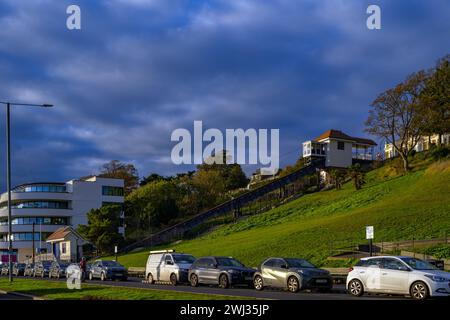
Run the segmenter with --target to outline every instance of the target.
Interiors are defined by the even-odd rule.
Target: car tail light
[[[348,269],[348,272],[352,272],[354,269],[355,268],[351,267]]]

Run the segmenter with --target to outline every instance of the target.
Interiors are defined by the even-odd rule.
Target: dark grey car
[[[60,262],[54,261],[51,266],[49,272],[49,278],[53,278],[51,277],[58,278],[65,277],[66,275],[66,270],[69,265],[69,263],[65,262]]]
[[[16,263],[13,265],[13,269],[12,274],[15,276],[19,276],[24,275],[24,271],[25,271],[26,264],[22,263]]]
[[[89,271],[89,280],[94,280],[92,279],[98,278],[103,281],[109,279],[113,280],[118,279],[125,281],[128,279],[127,269],[116,261],[108,260],[98,260],[93,263],[90,267]]]
[[[200,284],[210,284],[217,285],[222,288],[227,288],[234,285],[252,285],[253,275],[256,270],[245,266],[237,260],[231,257],[203,257],[196,260],[191,266],[189,270],[189,279],[191,286],[197,286]]]
[[[291,292],[296,292],[305,289],[317,289],[325,291],[328,291],[332,289],[332,279],[328,271],[316,267],[306,260],[293,258],[269,258],[262,263],[259,269],[254,275],[253,283],[256,290],[263,290],[264,287],[273,287],[286,289]]]
[[[41,277],[43,278],[49,275],[50,268],[52,263],[51,261],[40,261],[35,263],[33,276],[36,277]]]

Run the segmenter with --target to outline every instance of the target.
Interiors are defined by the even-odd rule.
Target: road
[[[128,281],[99,281],[101,280],[86,281],[87,284],[106,285],[118,287],[137,288],[164,290],[193,293],[214,294],[253,298],[264,299],[289,300],[346,300],[355,299],[359,300],[378,299],[405,299],[405,297],[399,296],[364,295],[363,297],[353,297],[345,293],[345,285],[335,285],[332,291],[327,293],[311,292],[299,292],[294,294],[286,291],[278,290],[266,289],[262,291],[257,291],[253,289],[245,288],[237,288],[221,289],[217,287],[207,286],[192,287],[188,285],[182,285],[174,286],[162,284],[156,284],[150,285],[146,283],[142,283],[142,278],[134,278],[130,277]],[[64,279],[51,279],[45,278],[42,280],[53,281],[67,281]],[[40,278],[30,278],[33,279],[42,279]]]

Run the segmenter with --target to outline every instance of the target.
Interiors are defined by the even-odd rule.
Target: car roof
[[[400,259],[405,258],[413,258],[409,256],[393,256],[385,255],[383,256],[379,256],[365,257],[360,259],[363,260],[377,259],[381,258],[396,258]]]

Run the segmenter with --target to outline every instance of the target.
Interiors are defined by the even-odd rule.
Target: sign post
[[[369,253],[371,257],[373,254],[372,242],[374,237],[374,227],[372,226],[366,226],[366,239],[369,240]]]
[[[118,254],[117,256],[118,252],[118,247],[117,244],[114,248],[115,256],[115,261],[118,262]]]

